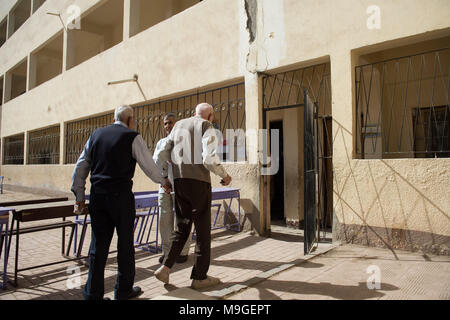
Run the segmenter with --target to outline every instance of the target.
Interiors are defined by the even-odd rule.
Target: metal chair
[[[0,176],[0,194],[3,194],[3,188],[4,176]]]
[[[136,229],[137,225],[141,220],[135,242],[135,246],[143,250],[149,251],[155,253],[157,253],[162,250],[161,246],[159,244],[159,209],[158,205],[153,207],[150,207],[148,211],[138,212],[136,214],[136,219],[134,228]],[[156,217],[156,237],[154,241],[149,241],[152,228],[155,217]],[[151,219],[147,233],[146,239],[144,242],[144,237],[148,223],[150,219],[151,215]],[[153,242],[155,245],[154,247],[150,246]]]
[[[158,243],[159,221],[159,207],[152,207],[147,211],[141,212],[137,212],[134,227],[133,232],[135,232],[138,224],[140,223],[138,233],[136,237],[135,244],[136,247],[143,249],[142,247],[151,243],[155,242],[155,247],[154,252],[158,252],[159,248]],[[81,216],[76,216],[75,221],[76,224],[74,238],[74,254],[78,257],[80,257],[83,246],[87,228],[87,225],[91,223],[91,221],[89,217],[85,215]],[[155,215],[157,216],[157,226],[156,241],[149,242],[150,233],[152,228]],[[149,217],[152,216],[147,237],[146,238],[146,242],[143,242],[144,236],[148,223]],[[79,244],[77,250],[78,225],[82,227]]]

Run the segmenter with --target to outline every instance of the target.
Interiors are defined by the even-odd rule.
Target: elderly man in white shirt
[[[174,231],[174,195],[170,195],[166,193],[165,189],[161,186],[159,190],[158,201],[160,220],[160,233],[162,240],[162,250],[163,254],[158,261],[162,263],[165,257],[167,257],[170,250],[171,241],[171,237]],[[160,153],[163,157],[160,159],[168,165],[162,167],[163,175],[168,178],[173,186],[173,172],[170,158],[163,158],[165,154],[161,154],[162,149],[166,142],[167,138],[171,132],[176,122],[176,115],[173,113],[167,113],[164,118],[164,126],[166,137],[158,141],[155,149],[154,158],[155,162],[159,162],[157,157]],[[176,260],[177,263],[183,263],[187,261],[188,257],[191,240],[191,234],[187,240],[180,255]],[[178,221],[176,223],[178,226]]]
[[[164,258],[163,264],[155,273],[156,278],[165,283],[169,283],[169,277],[171,269],[182,250],[194,224],[196,229],[196,237],[195,260],[191,275],[193,289],[202,289],[220,283],[220,279],[208,275],[211,253],[211,209],[212,193],[210,171],[222,178],[221,184],[225,186],[230,184],[232,179],[224,169],[217,154],[218,140],[212,124],[214,117],[214,111],[212,106],[206,103],[201,103],[196,108],[196,116],[178,121],[161,149],[159,156],[155,151],[156,162],[160,167],[164,167],[169,153],[173,164],[176,215],[178,219],[177,229],[174,235],[168,256]]]
[[[118,274],[114,294],[116,300],[124,300],[136,297],[142,293],[142,289],[138,287],[133,287],[135,275],[135,264],[134,237],[133,229],[135,218],[134,196],[132,192],[133,180],[136,164],[140,166],[146,175],[153,181],[162,185],[166,192],[170,193],[171,187],[170,182],[162,175],[160,170],[156,165],[142,137],[136,130],[136,123],[133,109],[129,106],[121,106],[115,110],[115,123],[109,126],[98,129],[90,136],[75,166],[72,178],[73,182],[71,190],[76,195],[75,213],[80,213],[85,208],[85,188],[86,180],[89,174],[91,183],[89,210],[91,221],[92,238],[89,253],[90,259],[88,279],[83,289],[83,297],[87,300],[102,300],[104,295],[104,271],[112,238],[116,229],[118,236],[117,248],[118,252]]]

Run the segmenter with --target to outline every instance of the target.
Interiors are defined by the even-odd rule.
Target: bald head
[[[202,103],[196,106],[196,115],[197,115],[206,120],[211,121],[212,121],[211,117],[213,116],[213,108],[210,104],[206,103]]]

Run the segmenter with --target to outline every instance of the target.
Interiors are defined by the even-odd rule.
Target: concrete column
[[[28,131],[25,131],[24,134],[24,165],[27,165],[28,163]]]
[[[14,32],[15,22],[15,15],[11,13],[9,13],[8,16],[7,36],[8,40]]]
[[[9,31],[10,19],[10,15],[9,12],[6,18],[6,40],[10,39],[9,38]]]
[[[267,202],[268,199],[264,197],[264,194],[268,194],[266,189],[268,185],[266,176],[261,176],[261,165],[259,160],[260,158],[261,147],[259,144],[259,131],[262,127],[262,80],[258,73],[250,72],[246,71],[245,76],[245,96],[246,102],[245,106],[246,116],[246,123],[247,137],[246,141],[247,157],[247,161],[251,164],[257,167],[258,182],[256,187],[259,191],[253,200],[256,210],[255,215],[259,215],[258,225],[255,225],[258,234],[265,236],[269,234],[270,226],[270,203]]]
[[[35,87],[36,86],[37,72],[37,58],[34,54],[30,54],[28,55],[27,66],[27,81],[26,90],[28,91]]]
[[[12,86],[12,74],[9,72],[8,71],[5,75],[4,80],[4,92],[3,103],[5,103],[11,100]]]
[[[124,41],[130,38],[130,36],[134,35],[139,32],[140,20],[140,0],[124,0],[124,30],[123,39]]]
[[[5,98],[6,90],[6,73],[3,77],[2,89],[3,91],[2,102],[1,100],[2,104],[2,105],[6,102]]]
[[[74,64],[75,60],[75,34],[76,30],[65,30],[64,32],[63,49],[63,57],[62,72],[66,71],[71,68]]]
[[[351,55],[343,50],[333,50],[334,53],[330,56],[331,65],[332,108],[333,126],[332,124],[333,148],[333,175],[337,175],[332,179],[342,184],[343,178],[343,171],[353,168],[353,146],[354,142],[353,135],[353,109],[352,105],[354,97],[354,65]],[[332,234],[333,242],[338,241],[341,227],[345,222],[345,216],[348,211],[344,202],[340,195],[333,197],[333,218]],[[332,189],[342,191],[342,185],[335,184]],[[349,180],[355,183],[350,176],[346,176],[345,181]]]
[[[125,41],[130,38],[130,34],[131,12],[131,0],[124,0],[124,10],[123,15],[124,13],[123,22],[123,41]]]
[[[354,69],[355,65],[352,61],[352,57],[346,52],[338,52],[330,57],[331,61],[331,76],[332,98],[333,104],[332,108],[333,124],[333,137],[336,137],[333,144],[333,163],[340,162],[347,167],[348,161],[352,161],[354,147],[353,134],[354,129],[353,116],[354,82]]]

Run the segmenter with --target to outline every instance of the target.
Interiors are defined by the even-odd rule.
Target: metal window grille
[[[210,90],[189,95],[135,107],[135,114],[137,122],[137,130],[143,137],[152,153],[154,152],[157,143],[161,138],[165,137],[163,117],[170,112],[176,115],[177,121],[186,118],[193,116],[195,112],[195,108],[199,103],[206,102],[210,104],[214,107],[215,123],[215,127],[221,131],[225,140],[227,129],[241,129],[245,130],[245,88],[244,83],[241,83],[221,88]],[[235,146],[237,141],[226,142],[224,147]]]
[[[265,111],[281,109],[286,109],[294,107],[303,107],[304,103],[304,97],[303,90],[306,89],[308,94],[318,109],[318,114],[322,115],[331,114],[331,96],[330,73],[330,63],[325,63],[305,68],[263,77],[263,83],[264,89],[263,102]]]
[[[447,106],[439,106],[441,107],[427,108],[415,108],[413,113],[414,133],[414,145],[415,157],[420,158],[431,158],[450,157],[450,152],[446,152],[443,150],[450,150],[450,136],[449,132],[450,124],[450,113]]]
[[[210,103],[214,107],[215,115],[215,126],[222,132],[225,139],[227,129],[241,129],[245,130],[245,88],[244,83],[239,83],[221,88],[201,92],[189,95],[134,107],[135,115],[137,123],[137,130],[143,137],[146,142],[149,149],[153,153],[157,143],[161,138],[165,137],[163,119],[166,114],[170,112],[175,114],[178,120],[190,117],[194,115],[197,104],[204,102]],[[66,123],[65,146],[66,144],[65,159],[65,164],[74,164],[78,159],[88,139],[95,129],[109,125],[113,122],[114,112],[105,115],[83,120]],[[232,142],[227,142],[227,144],[236,146],[237,142],[236,139]]]
[[[24,165],[24,134],[20,134],[13,136],[4,138],[4,144],[3,165]]]
[[[60,150],[60,126],[58,125],[52,127],[28,133],[28,143],[27,164],[59,164]]]
[[[449,134],[449,115],[450,111],[449,96],[450,72],[450,47],[410,56],[401,57],[380,62],[356,67],[355,73],[356,81],[356,153],[359,158],[411,158],[450,157]]]
[[[104,127],[112,123],[114,118],[114,113],[109,113],[109,114],[98,116],[88,119],[71,122],[66,124],[65,142],[65,164],[72,164],[76,163],[83,150],[86,143],[90,136],[95,130],[99,128]]]

